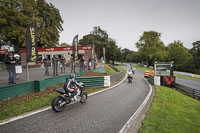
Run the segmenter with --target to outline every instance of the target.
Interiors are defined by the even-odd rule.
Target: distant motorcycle
[[[133,79],[133,74],[129,69],[128,74],[128,82],[131,83],[132,83]]]
[[[58,89],[53,89],[57,92],[61,94],[61,95],[55,98],[52,102],[52,108],[55,112],[59,112],[63,110],[66,105],[72,103],[72,102],[76,102],[74,98],[75,94],[72,92],[68,92],[64,90],[66,89],[62,88],[56,88]],[[85,103],[87,99],[87,93],[85,91],[85,85],[81,82],[79,82],[80,87],[76,88],[80,90],[80,94],[77,95],[78,99],[78,101],[82,102],[80,103]]]

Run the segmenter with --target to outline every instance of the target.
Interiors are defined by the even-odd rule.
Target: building
[[[73,54],[73,47],[71,46],[67,47],[61,47],[45,48],[38,48],[38,57],[39,63],[42,63],[42,61],[45,57],[45,56],[49,58],[50,61],[52,61],[52,58],[56,55],[58,55],[58,57],[61,57],[61,55],[65,55],[64,56],[67,62],[69,62],[72,54]],[[86,59],[90,59],[88,58],[93,57],[93,47],[91,46],[78,46],[79,55],[84,55]],[[26,50],[25,48],[23,49],[19,49],[19,51],[21,55],[21,63],[26,62]]]

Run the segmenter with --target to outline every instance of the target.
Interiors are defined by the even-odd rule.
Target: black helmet
[[[75,79],[75,74],[70,74],[70,79]]]

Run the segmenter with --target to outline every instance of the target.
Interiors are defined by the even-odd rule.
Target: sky
[[[106,30],[110,38],[116,40],[118,46],[122,48],[127,48],[131,50],[137,50],[135,44],[139,39],[145,31],[155,31],[161,33],[161,41],[163,41],[166,46],[171,43],[178,40],[182,41],[184,46],[188,48],[192,48],[192,43],[200,39],[200,0],[45,0],[49,3],[52,3],[60,12],[61,16],[64,21],[63,26],[62,24],[64,30],[60,33],[60,38],[59,42],[61,43],[65,42],[66,43],[71,44],[74,36],[78,34],[80,39],[85,35],[89,34],[95,26],[100,26],[102,30]]]

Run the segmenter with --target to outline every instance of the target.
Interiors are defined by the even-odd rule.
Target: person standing
[[[88,69],[89,71],[92,63],[92,61],[91,56],[88,61]]]
[[[46,55],[43,61],[45,69],[45,75],[48,75],[49,77],[49,70],[50,62],[47,56]]]
[[[64,57],[64,55],[61,55],[60,61],[61,67],[61,73],[65,73],[65,67],[66,61]]]
[[[75,74],[75,69],[73,57],[73,54],[71,54],[70,62],[71,68],[71,73],[74,72]]]
[[[8,53],[7,57],[6,55],[5,58],[2,60],[5,62],[6,66],[9,76],[9,84],[16,84],[15,79],[15,71],[16,59],[14,57],[13,53]]]
[[[53,59],[52,58],[53,64],[53,75],[55,76],[59,76],[58,73],[58,69],[57,71],[58,67],[58,64],[59,60],[58,55],[55,55]]]
[[[83,55],[80,60],[80,72],[84,71],[85,67],[84,60],[85,62],[84,57]]]

